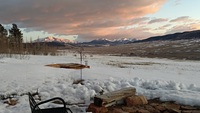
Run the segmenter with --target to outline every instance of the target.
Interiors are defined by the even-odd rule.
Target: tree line
[[[12,24],[12,28],[7,31],[7,29],[3,28],[5,27],[0,24],[0,46],[1,50],[0,48],[0,53],[10,53],[8,52],[16,53],[20,53],[22,51],[23,45],[23,35],[21,31],[17,26],[16,24]]]
[[[22,55],[32,54],[34,55],[43,54],[41,55],[55,54],[56,50],[55,48],[47,46],[45,43],[32,43],[32,41],[29,42],[31,43],[24,43],[23,40],[23,34],[16,24],[12,24],[12,26],[9,30],[5,29],[3,25],[1,23],[0,25],[0,56],[1,58],[3,54],[4,55],[11,57],[16,54],[21,56]]]

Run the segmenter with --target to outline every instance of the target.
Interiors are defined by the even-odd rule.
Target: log
[[[130,88],[123,88],[123,89],[111,92],[101,95],[97,96],[94,97],[94,105],[101,107],[103,107],[101,106],[107,107],[118,104],[122,104],[124,103],[124,99],[131,96],[135,95],[136,91],[136,89],[132,87],[128,87]]]

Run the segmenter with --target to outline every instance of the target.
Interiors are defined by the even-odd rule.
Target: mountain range
[[[178,33],[171,34],[160,36],[156,36],[141,40],[131,39],[132,38],[128,39],[124,38],[125,39],[111,40],[105,39],[101,39],[93,40],[89,42],[86,42],[80,43],[87,46],[102,46],[117,45],[131,43],[145,42],[158,41],[167,41],[172,40],[170,41],[177,40],[185,40],[196,39],[200,39],[200,30],[196,30],[194,31],[189,31]]]
[[[121,39],[116,39],[112,40],[106,39],[96,39],[89,42],[75,43],[73,43],[75,42],[67,39],[60,38],[50,37],[44,37],[46,38],[41,38],[33,41],[35,42],[50,43],[54,43],[58,44],[59,43],[64,44],[68,43],[67,44],[77,45],[81,44],[79,45],[92,46],[100,46],[111,45],[115,45],[124,44],[136,41],[136,39],[129,39],[125,38]]]
[[[81,45],[90,46],[108,46],[124,44],[134,42],[137,40],[135,39],[130,39],[132,38],[126,39],[128,38],[123,38],[121,39],[116,39],[112,40],[106,39],[96,39],[89,42],[86,42],[80,43]]]
[[[132,43],[144,42],[157,41],[173,40],[177,40],[192,39],[200,39],[200,30],[196,30],[194,31],[190,31],[179,33],[170,34],[161,36],[156,36],[141,40],[131,39],[132,38],[126,39],[128,38],[116,39],[112,40],[106,39],[96,39],[89,42],[75,43],[72,41],[71,40],[62,38],[48,37],[35,40],[34,42],[39,42],[48,43],[57,44],[55,45],[62,44],[64,46],[66,44],[70,44],[74,46],[80,46],[78,45],[87,46],[110,46],[123,44]]]

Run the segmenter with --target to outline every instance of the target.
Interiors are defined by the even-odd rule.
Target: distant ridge
[[[153,41],[157,41],[172,40],[176,40],[191,39],[200,39],[200,30],[197,30],[193,31],[188,31],[180,33],[168,34],[169,35],[159,36],[152,37],[142,40],[136,42],[142,42]]]
[[[80,44],[88,46],[104,46],[117,45],[129,43],[136,41],[136,39],[133,39],[129,38],[131,39],[125,38],[121,38],[123,39],[116,39],[112,40],[106,39],[96,39],[89,42],[85,42],[81,43]]]
[[[196,30],[194,31],[189,31],[177,33],[171,34],[160,36],[156,36],[141,40],[131,39],[132,38],[128,39],[124,38],[125,39],[117,39],[113,40],[105,39],[99,39],[93,40],[89,42],[78,43],[86,46],[104,46],[117,45],[131,43],[143,42],[156,41],[163,41],[172,40],[170,41],[177,40],[193,39],[200,39],[200,30]]]

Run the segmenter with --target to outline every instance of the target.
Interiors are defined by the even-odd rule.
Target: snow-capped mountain
[[[114,39],[113,42],[115,42],[118,43],[116,42],[124,44],[127,43],[136,41],[136,39],[130,38],[124,38],[120,39]]]
[[[124,39],[116,39],[112,40],[108,39],[96,39],[89,42],[84,42],[81,44],[93,46],[91,45],[96,46],[99,45],[97,46],[111,45],[117,45],[124,44],[136,41],[136,39],[126,38],[122,38]]]
[[[52,42],[65,43],[72,43],[74,42],[68,39],[61,38],[57,38],[50,36],[49,37],[41,38],[35,40],[34,42]]]

